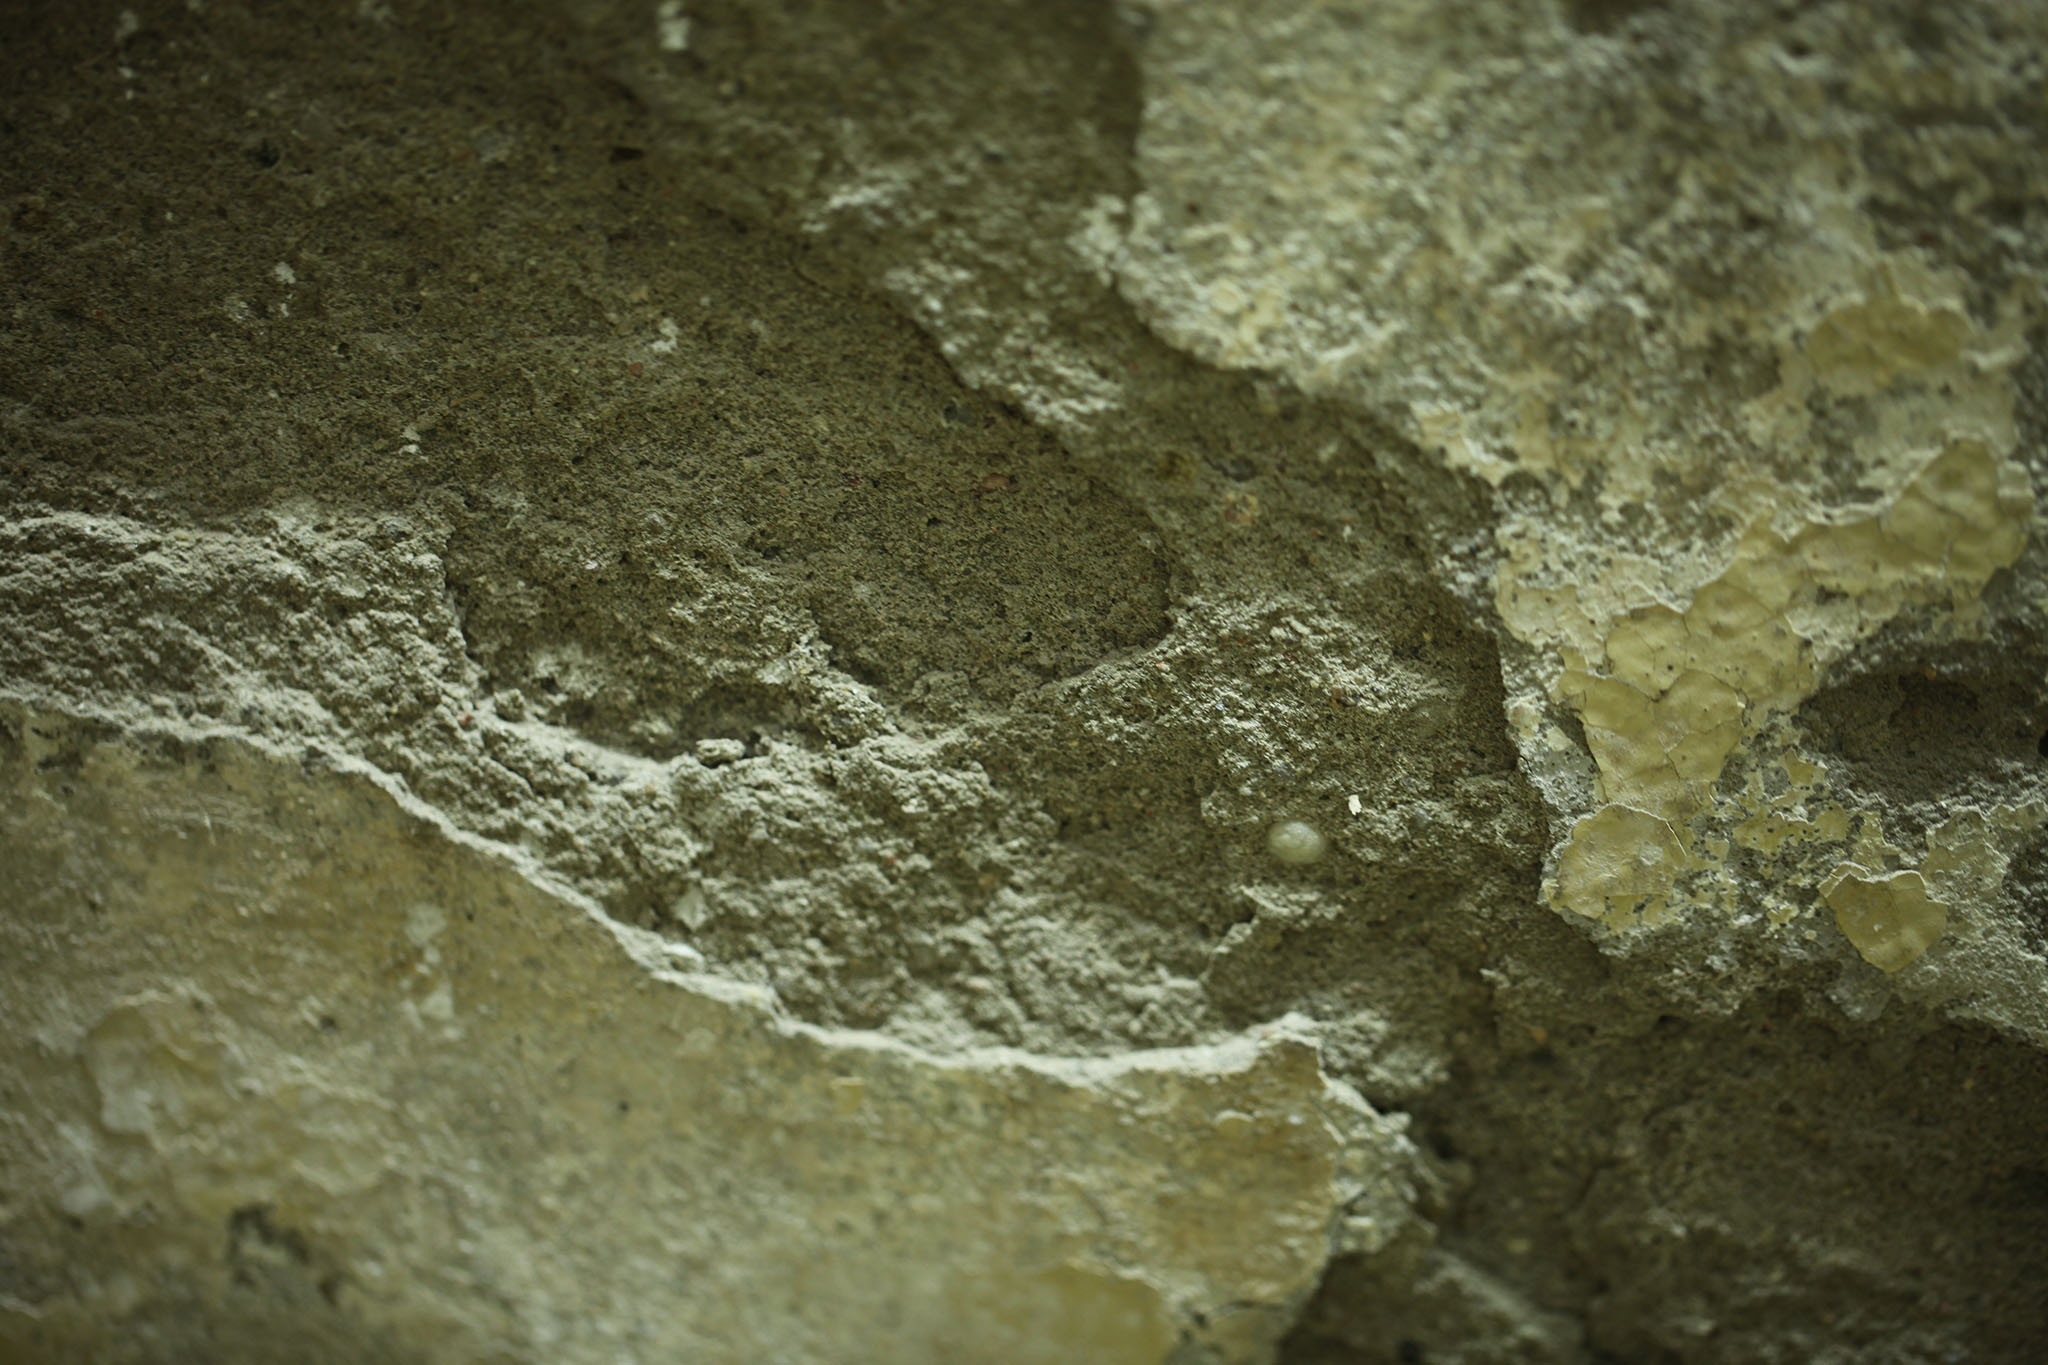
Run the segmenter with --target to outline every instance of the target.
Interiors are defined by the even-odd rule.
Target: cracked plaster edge
[[[749,1011],[785,1037],[829,1048],[889,1056],[935,1070],[1023,1070],[1066,1083],[1100,1089],[1133,1075],[1177,1073],[1190,1076],[1244,1070],[1271,1046],[1303,1046],[1314,1050],[1321,1073],[1319,1027],[1314,1019],[1293,1011],[1215,1043],[1133,1050],[1104,1057],[1043,1054],[1016,1047],[981,1047],[943,1053],[878,1031],[816,1025],[785,1014],[772,990],[718,975],[694,947],[612,918],[598,902],[550,872],[527,852],[463,829],[438,807],[410,792],[403,781],[365,759],[316,741],[297,756],[267,738],[227,725],[199,725],[146,710],[88,702],[41,687],[0,685],[0,707],[116,729],[123,740],[162,738],[185,744],[228,741],[285,768],[312,754],[332,773],[368,783],[405,815],[426,825],[449,844],[485,858],[574,910],[603,931],[622,953],[651,978],[723,1005]],[[1363,1124],[1396,1133],[1406,1128],[1406,1114],[1379,1112],[1345,1081],[1322,1073],[1323,1099],[1349,1111]]]

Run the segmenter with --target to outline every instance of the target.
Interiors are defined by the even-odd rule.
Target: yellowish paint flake
[[[1690,669],[1655,696],[1619,679],[1582,676],[1567,679],[1562,690],[1575,702],[1599,771],[1602,796],[1672,819],[1683,819],[1704,805],[1728,755],[1740,738],[1743,701],[1739,694],[1718,679]]]
[[[1870,874],[1858,864],[1846,863],[1822,885],[1822,896],[1833,910],[1838,926],[1867,962],[1887,972],[1898,972],[1920,958],[1947,931],[1949,906],[1928,896],[1924,877],[1915,870],[1880,876]]]
[[[1668,910],[1668,892],[1690,861],[1685,848],[1672,824],[1654,814],[1624,805],[1610,804],[1577,822],[1559,859],[1556,876],[1551,888],[1554,901],[1569,910],[1617,929],[1663,920]]]
[[[1825,316],[1806,341],[1804,352],[1819,378],[1838,394],[1869,395],[1884,389],[1896,376],[1934,370],[1954,364],[1974,333],[1973,325],[1960,308],[1946,303],[1932,304],[1888,291],[1844,305]]]
[[[1779,762],[1791,784],[1795,787],[1811,788],[1823,771],[1819,764],[1799,754],[1789,752],[1779,756]]]
[[[2023,478],[1980,441],[1949,441],[1882,509],[1850,521],[1814,521],[1787,537],[1761,521],[1741,539],[1724,571],[1697,589],[1683,611],[1659,600],[1614,617],[1603,641],[1582,644],[1592,620],[1583,590],[1502,591],[1524,624],[1546,609],[1580,618],[1552,632],[1565,666],[1552,693],[1578,713],[1596,767],[1599,799],[1633,816],[1581,820],[1559,857],[1559,903],[1579,913],[1610,920],[1620,900],[1659,905],[1687,863],[1658,852],[1665,845],[1634,816],[1654,818],[1673,831],[1716,806],[1715,788],[1729,757],[1763,716],[1795,707],[1815,690],[1814,640],[1844,649],[1911,600],[1973,600],[1992,573],[2018,559],[2033,503]],[[1788,839],[1841,839],[1851,819],[1844,811],[1803,816],[1736,796],[1728,813],[1738,842],[1773,852]],[[1819,773],[1813,764],[1795,758],[1785,768],[1796,784]],[[1586,841],[1620,837],[1615,848],[1592,847]]]

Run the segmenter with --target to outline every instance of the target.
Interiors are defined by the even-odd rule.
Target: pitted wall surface
[[[26,1360],[1725,1361],[2012,1361],[2048,1350],[2038,1251],[2048,1233],[2048,621],[2036,482],[2048,437],[2048,22],[2028,4],[871,3],[638,0],[244,5],[21,5],[0,23],[0,752],[0,1022],[0,1348]]]

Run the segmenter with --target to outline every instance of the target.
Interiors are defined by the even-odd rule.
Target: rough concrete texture
[[[2048,577],[2034,489],[2048,458],[2048,11],[2031,2],[1674,0],[994,1],[85,2],[0,9],[0,941],[0,1357],[25,1361],[2020,1362],[2048,1356]]]

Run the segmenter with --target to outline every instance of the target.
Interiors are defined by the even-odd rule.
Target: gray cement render
[[[2048,22],[2030,5],[607,4],[243,4],[23,5],[0,17],[0,743],[1,1353],[36,1360],[2028,1361],[2048,1345],[2048,918],[2048,630],[2032,485],[2043,458]]]

